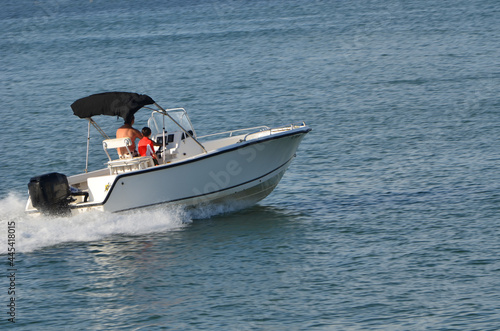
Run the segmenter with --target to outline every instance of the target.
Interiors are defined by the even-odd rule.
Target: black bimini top
[[[75,115],[81,118],[89,118],[96,115],[120,116],[126,121],[132,117],[142,106],[153,104],[154,100],[148,96],[135,93],[125,92],[106,92],[88,96],[77,100],[71,105],[71,107]]]

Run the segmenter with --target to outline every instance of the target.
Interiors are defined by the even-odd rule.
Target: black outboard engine
[[[28,186],[31,199],[32,205],[43,214],[60,215],[66,215],[70,214],[69,203],[72,201],[70,187],[67,178],[64,174],[56,173],[51,173],[31,178]]]

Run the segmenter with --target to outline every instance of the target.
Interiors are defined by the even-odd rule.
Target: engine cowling
[[[70,187],[67,178],[64,174],[56,173],[55,172],[33,177],[31,178],[28,185],[29,193],[33,207],[40,211],[42,214],[59,215],[66,215],[70,213],[69,203],[72,201]]]

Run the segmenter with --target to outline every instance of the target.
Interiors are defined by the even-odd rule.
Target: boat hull
[[[166,165],[139,171],[118,175],[111,185],[103,182],[103,189],[109,191],[102,203],[74,207],[73,212],[79,212],[91,209],[96,209],[112,212],[116,212],[162,204],[180,204],[192,206],[216,203],[237,203],[243,205],[250,205],[255,203],[269,195],[279,182],[290,164],[303,137],[308,131],[304,130],[241,143],[234,146],[182,161],[176,164]]]
[[[302,139],[311,130],[306,125],[273,133],[263,132],[250,139],[246,136],[235,139],[233,143],[227,144],[221,143],[219,148],[215,148],[207,152],[155,167],[123,172],[116,174],[107,169],[102,169],[91,173],[72,176],[68,178],[69,184],[89,192],[89,202],[77,201],[67,207],[74,214],[95,210],[110,212],[118,212],[164,204],[172,204],[190,206],[201,206],[211,204],[230,204],[233,209],[243,208],[262,200],[271,193],[278,184],[292,161]],[[28,199],[26,211],[33,214],[39,214]]]

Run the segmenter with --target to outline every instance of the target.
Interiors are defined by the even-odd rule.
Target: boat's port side
[[[106,176],[94,177],[87,179],[87,183],[89,190],[90,197],[89,202],[96,203],[104,201],[111,187],[117,176],[118,175],[110,175]]]

